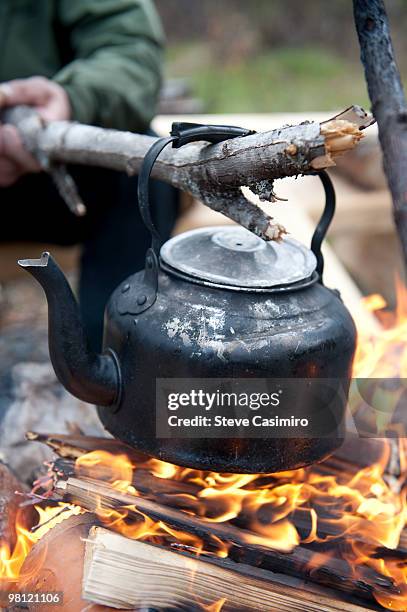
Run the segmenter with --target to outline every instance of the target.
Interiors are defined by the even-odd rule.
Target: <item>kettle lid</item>
[[[241,226],[202,227],[174,237],[163,245],[160,252],[161,259],[166,269],[176,271],[196,282],[200,281],[213,285],[220,285],[233,289],[249,289],[258,290],[293,284],[310,278],[316,270],[317,260],[313,252],[293,238],[286,238],[280,242],[266,242]]]

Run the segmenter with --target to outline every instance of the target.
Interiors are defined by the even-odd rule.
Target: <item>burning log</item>
[[[160,609],[194,610],[194,600],[198,611],[217,600],[223,603],[222,611],[227,612],[238,610],[256,610],[267,612],[279,612],[283,609],[307,612],[318,612],[322,609],[328,612],[361,612],[366,609],[352,604],[346,604],[321,595],[317,597],[306,592],[280,583],[268,572],[226,560],[203,555],[198,559],[185,552],[179,552],[129,539],[99,527],[91,527],[86,543],[83,585],[83,597],[102,605],[137,609],[145,607]]]
[[[226,141],[217,145],[191,144],[180,149],[167,149],[160,155],[152,173],[152,177],[168,182],[202,200],[204,204],[254,232],[265,240],[280,239],[285,230],[260,208],[246,199],[241,191],[241,186],[247,186],[263,200],[275,201],[273,179],[313,172],[335,165],[335,158],[356,146],[362,136],[361,129],[371,124],[372,118],[359,107],[351,107],[336,117],[322,123],[306,122],[296,126],[287,126],[268,132],[251,135]],[[131,175],[139,172],[144,156],[155,140],[150,137],[65,122],[56,122],[45,126],[33,110],[26,107],[18,107],[1,112],[1,120],[14,125],[18,128],[26,147],[38,158],[44,168],[55,174],[55,163],[70,163],[94,165],[126,172]],[[75,209],[77,197],[68,201]]]
[[[111,486],[95,481],[70,478],[68,480],[56,482],[55,492],[63,501],[74,503],[90,511],[105,510],[121,511],[127,520],[138,522],[146,516],[155,521],[160,521],[180,532],[190,534],[213,546],[214,540],[220,540],[227,545],[229,559],[239,563],[243,563],[292,576],[299,577],[343,591],[367,600],[374,600],[374,592],[379,591],[390,596],[397,596],[399,592],[391,579],[376,572],[367,566],[359,568],[357,578],[348,572],[348,566],[346,562],[323,553],[318,555],[302,546],[297,546],[289,553],[289,548],[284,552],[274,551],[272,538],[266,538],[236,527],[230,524],[211,522],[159,504],[137,496],[120,493]]]
[[[199,497],[200,486],[195,483],[157,477],[146,469],[138,468],[133,472],[131,484],[143,498],[157,502],[162,505],[199,515],[201,511],[202,501]],[[360,529],[363,523],[360,519],[357,523],[358,528],[349,533],[349,527],[339,519],[333,520],[333,511],[332,506],[328,512],[321,507],[318,513],[317,533],[318,537],[317,549],[321,547],[321,541],[326,540],[328,547],[331,543],[332,537],[341,538],[345,532],[348,541],[360,539]],[[57,478],[65,480],[72,477],[102,481],[108,481],[112,474],[103,464],[82,465],[71,460],[57,459],[54,463],[52,469]],[[288,517],[302,538],[307,539],[313,528],[312,514],[308,508],[298,508]],[[275,509],[265,504],[257,513],[258,520],[263,524],[271,524],[274,517]],[[234,526],[245,528],[253,519],[253,513],[242,510],[236,518],[230,521]],[[331,467],[329,460],[315,467],[315,473],[337,474]],[[397,554],[407,554],[407,530],[401,536]],[[352,473],[341,471],[338,476],[350,478]],[[210,500],[206,500],[206,510],[210,509]],[[216,497],[212,502],[215,510],[217,501]],[[267,478],[263,478],[261,483],[266,484]],[[269,477],[270,485],[274,477]],[[366,530],[370,524],[366,521]],[[313,542],[307,542],[311,547]],[[383,547],[382,552],[388,550]]]

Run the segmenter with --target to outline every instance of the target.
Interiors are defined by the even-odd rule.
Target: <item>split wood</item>
[[[87,600],[106,606],[140,609],[147,606],[154,609],[201,610],[203,605],[210,606],[215,602],[224,602],[222,612],[244,611],[279,612],[285,610],[304,612],[360,612],[367,609],[348,602],[339,601],[328,595],[312,593],[280,582],[278,576],[254,567],[235,563],[229,559],[195,558],[187,554],[129,539],[100,527],[92,527],[86,542],[82,597]]]

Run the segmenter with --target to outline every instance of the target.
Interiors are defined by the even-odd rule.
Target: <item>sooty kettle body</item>
[[[178,236],[160,246],[148,210],[147,180],[154,162],[150,157],[140,181],[140,204],[145,222],[153,234],[152,248],[147,252],[145,269],[124,281],[113,294],[106,308],[103,354],[97,355],[89,350],[75,299],[63,273],[47,252],[38,260],[20,260],[20,264],[42,284],[48,300],[50,356],[58,378],[69,391],[80,399],[97,405],[100,419],[111,434],[142,452],[169,462],[198,469],[242,473],[267,473],[298,468],[324,459],[341,444],[343,437],[343,418],[356,341],[354,322],[337,292],[324,286],[321,244],[334,211],[334,193],[328,175],[320,173],[326,194],[326,207],[309,249],[289,237],[280,243],[266,242],[241,227],[230,226],[198,229]],[[162,438],[156,436],[156,379],[250,379],[337,380],[342,393],[334,431],[324,437],[310,424],[306,436],[290,437]],[[326,397],[308,393],[306,387],[301,390],[300,412],[306,416],[311,408],[324,414]]]

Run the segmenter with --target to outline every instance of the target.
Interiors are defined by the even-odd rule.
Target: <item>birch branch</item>
[[[332,119],[323,123],[309,122],[226,141],[220,144],[194,143],[179,149],[167,148],[159,157],[152,173],[153,178],[165,181],[203,201],[209,208],[222,213],[266,240],[279,240],[286,231],[278,224],[258,206],[248,201],[241,192],[241,186],[247,186],[262,200],[276,201],[272,184],[275,179],[313,172],[335,165],[335,158],[356,146],[362,136],[362,129],[371,123],[371,116],[358,107],[352,107]],[[66,122],[56,122],[44,126],[34,112],[26,107],[18,107],[3,112],[1,119],[16,126],[22,136],[25,145],[41,162],[43,168],[50,168],[56,163],[93,165],[126,172],[130,175],[138,174],[145,154],[156,139],[152,137]]]

